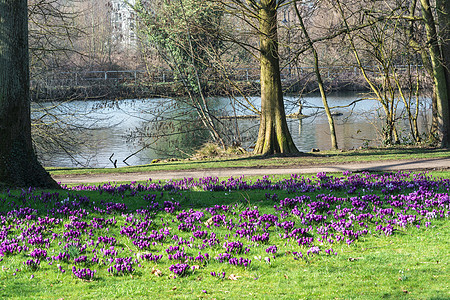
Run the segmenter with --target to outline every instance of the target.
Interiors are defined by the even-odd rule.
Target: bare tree
[[[253,53],[258,58],[260,66],[261,96],[261,111],[259,132],[254,151],[255,154],[262,154],[264,155],[278,153],[288,154],[289,153],[299,153],[293,141],[287,125],[284,105],[280,71],[280,66],[277,12],[289,2],[285,0],[278,1],[272,0],[251,1],[235,0],[223,0],[221,1],[214,1],[221,4],[223,11],[230,13],[234,16],[240,18],[252,29],[254,34],[259,38],[259,46],[256,47],[241,40],[233,39],[237,44]]]
[[[209,132],[213,140],[224,148],[227,147],[217,127],[206,96],[205,90],[209,76],[210,64],[205,48],[211,47],[213,48],[220,47],[220,43],[215,37],[217,30],[217,24],[221,17],[214,8],[212,4],[201,1],[187,0],[179,0],[174,2],[164,1],[160,4],[138,1],[134,7],[139,17],[140,23],[140,35],[146,46],[155,48],[180,81],[189,100],[185,102],[191,106],[196,112],[203,125]]]
[[[313,54],[314,64],[314,68],[317,80],[318,85],[322,100],[329,124],[330,132],[331,143],[332,149],[337,150],[338,146],[334,122],[328,103],[326,94],[322,78],[319,67],[319,57],[313,42],[312,41],[304,23],[303,18],[299,10],[297,1],[295,0],[293,4],[300,26],[305,38],[308,45]]]

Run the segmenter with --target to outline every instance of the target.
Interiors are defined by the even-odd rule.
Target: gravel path
[[[383,161],[350,163],[333,165],[325,164],[321,165],[295,166],[260,168],[227,168],[215,169],[193,170],[167,171],[162,171],[131,173],[94,174],[78,175],[52,175],[55,180],[64,184],[90,183],[128,181],[139,181],[151,179],[154,180],[161,180],[187,178],[198,178],[210,176],[225,177],[254,176],[288,174],[312,174],[320,172],[328,172],[326,173],[349,171],[357,172],[364,171],[398,171],[441,170],[446,170],[450,169],[450,158],[432,159],[410,160]]]

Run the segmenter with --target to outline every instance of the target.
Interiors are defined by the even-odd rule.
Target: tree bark
[[[433,77],[436,94],[436,110],[438,131],[440,140],[440,147],[448,147],[450,142],[449,136],[450,130],[450,123],[449,106],[446,73],[439,43],[438,35],[429,0],[421,0],[422,17],[424,18],[427,37],[427,44],[429,48],[430,57],[433,71]]]
[[[27,8],[27,0],[0,0],[0,185],[16,187],[26,187],[59,188],[59,186],[50,176],[40,164],[37,159],[32,144],[31,131],[29,85],[29,70]]]
[[[415,51],[420,54],[423,66],[427,73],[433,78],[433,68],[430,61],[429,52],[427,48],[422,46],[415,38],[413,34],[414,30],[413,24],[414,24],[413,18],[415,17],[415,13],[418,0],[413,0],[409,5],[409,16],[411,19],[409,26],[406,27],[406,33],[408,37],[410,47]],[[436,90],[434,84],[431,97],[432,103],[432,115],[429,133],[429,142],[433,143],[437,143],[438,124],[436,96]]]
[[[447,93],[447,97],[448,107],[450,107],[450,1],[446,0],[436,0],[436,4],[438,20],[439,28],[439,34],[438,32],[440,43],[441,43],[442,63],[444,67],[446,81]],[[449,126],[450,130],[450,123]]]
[[[261,76],[261,112],[259,132],[255,148],[254,153],[266,155],[278,153],[288,154],[289,153],[299,153],[293,141],[287,125],[283,97],[281,82],[279,62],[277,27],[277,1],[273,0],[260,0],[259,16],[260,30],[260,54]]]

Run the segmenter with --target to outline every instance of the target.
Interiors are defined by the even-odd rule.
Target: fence
[[[176,81],[176,77],[172,71],[162,69],[149,72],[142,70],[104,71],[84,71],[62,72],[51,72],[37,76],[31,76],[31,86],[61,87],[100,85],[123,83],[135,84],[152,82],[153,83],[163,83]],[[338,77],[352,77],[361,76],[361,72],[358,67],[340,66],[333,66],[331,67],[321,67],[320,71],[323,77],[330,79]],[[260,68],[237,68],[231,69],[227,75],[231,80],[242,81],[260,81]],[[281,70],[281,80],[298,80],[304,77],[314,75],[314,67],[293,67],[295,68],[286,67]],[[399,65],[395,67],[398,73],[406,73],[409,67],[405,65]],[[370,67],[365,67],[367,73],[374,75],[378,73],[377,68],[368,66]],[[412,66],[412,70],[420,70],[422,66]]]

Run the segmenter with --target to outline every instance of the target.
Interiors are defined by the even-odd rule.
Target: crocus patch
[[[8,263],[11,276],[20,271],[29,272],[28,277],[52,269],[62,276],[71,276],[88,281],[99,277],[116,276],[143,276],[147,273],[168,278],[183,277],[198,272],[203,272],[219,279],[226,278],[223,268],[250,269],[260,263],[272,264],[283,257],[304,264],[325,255],[331,259],[339,253],[339,246],[354,247],[362,237],[369,235],[388,236],[407,229],[424,230],[430,227],[435,219],[448,218],[450,214],[449,181],[431,178],[425,174],[396,173],[380,174],[345,172],[341,178],[321,173],[311,180],[293,174],[290,179],[273,182],[267,176],[254,182],[239,178],[230,178],[224,181],[211,177],[156,183],[150,180],[146,184],[104,185],[93,186],[81,185],[55,193],[37,191],[31,188],[15,194],[8,192],[0,196],[0,264]],[[193,200],[185,197],[186,191],[208,191],[212,195],[261,189],[266,195],[251,202],[216,204],[207,207],[191,205]],[[85,195],[97,194],[95,202]],[[289,197],[279,197],[280,191],[288,193]],[[133,203],[139,203],[140,208],[129,208]],[[254,203],[265,203],[259,206]]]

